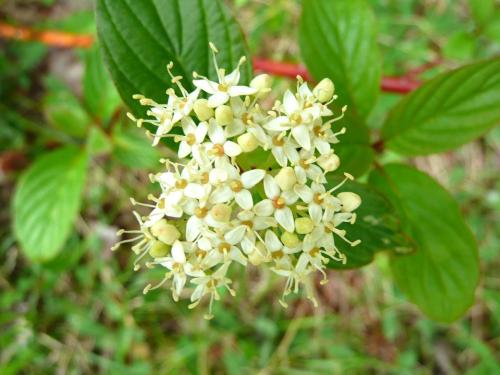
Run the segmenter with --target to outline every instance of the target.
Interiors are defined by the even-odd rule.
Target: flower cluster
[[[345,131],[332,132],[332,124],[343,116],[334,117],[328,105],[336,98],[332,81],[325,78],[311,90],[299,76],[296,94],[286,90],[282,102],[277,100],[268,112],[260,105],[271,92],[271,78],[265,74],[255,76],[248,86],[240,85],[240,67],[246,60],[242,58],[235,70],[228,74],[217,65],[217,49],[210,43],[217,75],[217,82],[193,72],[195,90],[189,93],[182,84],[182,77],[172,75],[172,64],[168,64],[168,71],[179,92],[168,89],[166,105],[136,94],[141,104],[149,107],[147,120],[128,116],[140,126],[147,124],[156,131],[151,135],[154,146],[163,138],[172,138],[178,145],[178,160],[162,160],[166,170],[150,177],[162,188],[159,196],[149,196],[150,203],[131,202],[150,208],[149,216],[143,217],[134,212],[140,225],[140,230],[119,232],[136,233],[135,237],[119,242],[114,248],[125,242],[137,242],[132,248],[138,256],[134,267],[139,270],[141,262],[149,267],[163,266],[166,270],[165,278],[154,286],[150,284],[145,288],[145,293],[169,281],[174,301],[185,295],[189,285],[191,307],[197,306],[204,296],[209,295],[210,306],[207,318],[211,318],[213,301],[220,299],[219,288],[225,288],[234,296],[228,271],[235,264],[267,265],[273,272],[287,279],[281,302],[286,308],[285,296],[303,284],[309,298],[316,304],[312,290],[311,275],[315,270],[321,272],[326,283],[325,266],[330,261],[346,262],[346,257],[335,247],[335,236],[355,246],[359,241],[348,241],[345,230],[338,227],[343,223],[354,223],[357,215],[353,212],[361,203],[360,196],[350,192],[334,193],[342,184],[327,190],[325,174],[338,168],[340,161],[330,145],[338,142],[337,136]],[[275,159],[274,168],[241,169],[238,161],[264,151]],[[353,177],[347,174],[344,181]]]

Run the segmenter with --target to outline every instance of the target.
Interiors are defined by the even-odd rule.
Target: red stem
[[[253,58],[253,66],[255,71],[272,74],[278,76],[294,78],[298,75],[302,76],[306,80],[311,80],[311,77],[306,68],[298,64],[283,62],[278,62],[261,58]],[[420,82],[407,76],[395,77],[387,76],[382,78],[381,87],[382,91],[397,93],[407,93],[417,88],[420,84]]]

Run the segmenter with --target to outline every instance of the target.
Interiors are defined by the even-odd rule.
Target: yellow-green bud
[[[306,234],[311,233],[314,228],[314,224],[312,220],[308,217],[301,217],[303,218],[298,218],[295,220],[295,224],[296,232],[300,234]]]
[[[272,83],[272,79],[270,75],[266,74],[261,74],[256,76],[255,76],[250,83],[250,87],[254,88],[254,89],[258,90],[257,97],[262,97],[266,95],[270,90]]]
[[[170,248],[168,245],[161,241],[155,241],[149,251],[149,253],[152,257],[157,258],[164,257],[168,255]]]
[[[358,195],[354,193],[350,192],[342,192],[337,195],[337,197],[341,202],[342,206],[341,210],[344,212],[351,212],[355,210],[360,206],[361,202],[361,197]]]
[[[259,145],[257,139],[250,133],[244,133],[237,138],[237,141],[241,148],[244,153],[245,151],[245,153],[254,151],[258,146]]]
[[[340,159],[337,155],[332,153],[332,154],[320,156],[317,160],[318,165],[324,170],[330,172],[335,170],[339,167],[340,163]]]
[[[217,221],[222,222],[229,222],[231,215],[232,210],[231,207],[225,204],[216,204],[211,210],[212,217]]]
[[[233,120],[233,112],[230,106],[226,105],[222,105],[218,107],[217,107],[215,111],[215,117],[217,125],[222,126],[231,124]]]
[[[315,87],[313,90],[313,93],[318,100],[319,102],[323,103],[327,102],[332,99],[334,92],[334,86],[333,82],[329,79],[325,78],[319,82]]]
[[[275,180],[281,189],[281,190],[286,191],[292,189],[293,187],[297,182],[296,174],[295,173],[293,168],[291,167],[283,167],[278,173],[275,177]]]
[[[214,112],[213,109],[208,106],[208,100],[206,99],[197,99],[194,103],[193,108],[195,113],[200,121],[206,121],[214,116]]]
[[[172,245],[176,240],[180,238],[180,233],[178,229],[172,224],[168,224],[166,219],[162,219],[155,223],[151,228],[151,233],[161,241],[168,245]]]
[[[290,248],[294,248],[299,245],[300,241],[298,237],[295,233],[288,232],[284,232],[281,236],[281,240],[282,242],[285,246]]]

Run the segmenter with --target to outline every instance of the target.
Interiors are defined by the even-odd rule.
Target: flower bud
[[[344,212],[351,212],[355,210],[360,206],[361,202],[361,197],[358,195],[354,193],[350,192],[342,192],[337,195],[337,197],[341,202],[342,206],[341,210]]]
[[[258,146],[258,142],[256,138],[250,133],[244,133],[237,138],[237,141],[241,148],[243,152],[251,152],[255,150]]]
[[[266,74],[261,74],[256,76],[255,76],[250,83],[250,87],[254,88],[254,89],[258,90],[257,97],[262,97],[270,91],[270,88],[272,83],[272,79],[270,75]]]
[[[295,224],[296,232],[300,234],[306,234],[311,233],[314,228],[314,224],[312,220],[308,217],[300,217],[302,218],[298,218],[295,220]]]
[[[231,215],[232,210],[231,207],[225,204],[216,204],[211,210],[212,217],[217,221],[220,222],[229,222]]]
[[[325,171],[330,172],[335,170],[339,167],[340,163],[340,159],[337,155],[332,153],[333,154],[324,155],[320,156],[317,160],[318,165]]]
[[[215,111],[215,117],[217,125],[221,126],[228,125],[233,121],[233,112],[230,106],[226,105],[220,105],[222,106],[217,107]]]
[[[151,228],[151,233],[161,241],[168,245],[172,245],[176,240],[180,238],[180,233],[178,229],[172,224],[168,224],[166,219],[162,219],[155,223]]]
[[[168,245],[161,241],[155,241],[149,251],[149,253],[152,257],[157,258],[164,257],[168,255],[170,248]]]
[[[299,245],[300,241],[298,237],[295,233],[288,232],[284,232],[281,236],[281,240],[282,242],[286,247],[293,248],[297,247]]]
[[[277,184],[278,184],[282,191],[286,191],[292,189],[295,184],[297,183],[297,179],[294,171],[292,167],[283,167],[278,173],[275,177],[275,180]]]
[[[214,113],[213,109],[208,106],[208,100],[206,99],[199,99],[194,102],[193,109],[197,116],[200,121],[205,121],[213,117]]]
[[[334,92],[334,86],[333,82],[329,79],[325,78],[319,82],[315,87],[313,91],[314,96],[318,99],[319,102],[323,103],[327,102],[332,99]]]

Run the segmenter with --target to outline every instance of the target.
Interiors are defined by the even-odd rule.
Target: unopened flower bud
[[[228,125],[233,121],[233,112],[230,106],[226,105],[220,105],[222,106],[217,107],[215,111],[215,117],[217,125],[221,126]]]
[[[151,228],[151,233],[161,241],[168,245],[172,245],[176,240],[180,238],[180,233],[178,229],[172,224],[168,224],[166,219],[162,219],[155,223]]]
[[[199,99],[194,102],[193,109],[197,116],[200,121],[205,121],[213,117],[214,113],[213,109],[208,106],[208,100],[206,99]]]
[[[292,189],[295,184],[297,183],[297,180],[296,175],[292,167],[283,167],[275,177],[275,180],[281,189],[281,190],[286,191]]]
[[[152,257],[157,258],[164,257],[168,255],[170,248],[168,245],[161,241],[155,241],[149,251],[149,253]]]
[[[281,236],[281,240],[282,242],[286,247],[293,248],[297,247],[299,245],[300,241],[298,237],[295,233],[288,232],[284,232]]]
[[[317,160],[318,165],[325,171],[330,172],[335,170],[339,167],[340,163],[340,159],[337,155],[332,153],[333,154],[324,155],[320,156]]]
[[[300,234],[306,234],[311,233],[314,228],[314,224],[312,220],[308,217],[300,217],[302,218],[298,218],[295,220],[295,224],[296,232]]]
[[[258,146],[258,142],[256,138],[250,133],[244,133],[237,138],[237,141],[241,148],[243,152],[251,152],[255,150]]]
[[[266,74],[260,74],[253,78],[251,82],[250,83],[250,87],[254,88],[254,89],[258,90],[257,97],[262,97],[266,95],[270,90],[272,83],[272,79],[270,75]]]
[[[319,82],[315,87],[313,90],[313,93],[318,100],[319,102],[323,103],[327,102],[332,99],[334,92],[334,86],[333,82],[329,79],[325,78]]]
[[[225,204],[216,204],[211,210],[212,217],[217,221],[222,222],[229,222],[231,215],[232,210],[231,207]]]
[[[360,206],[361,202],[361,197],[358,195],[354,193],[350,192],[342,192],[337,195],[337,197],[341,202],[342,206],[341,210],[344,212],[351,212],[355,210]]]

